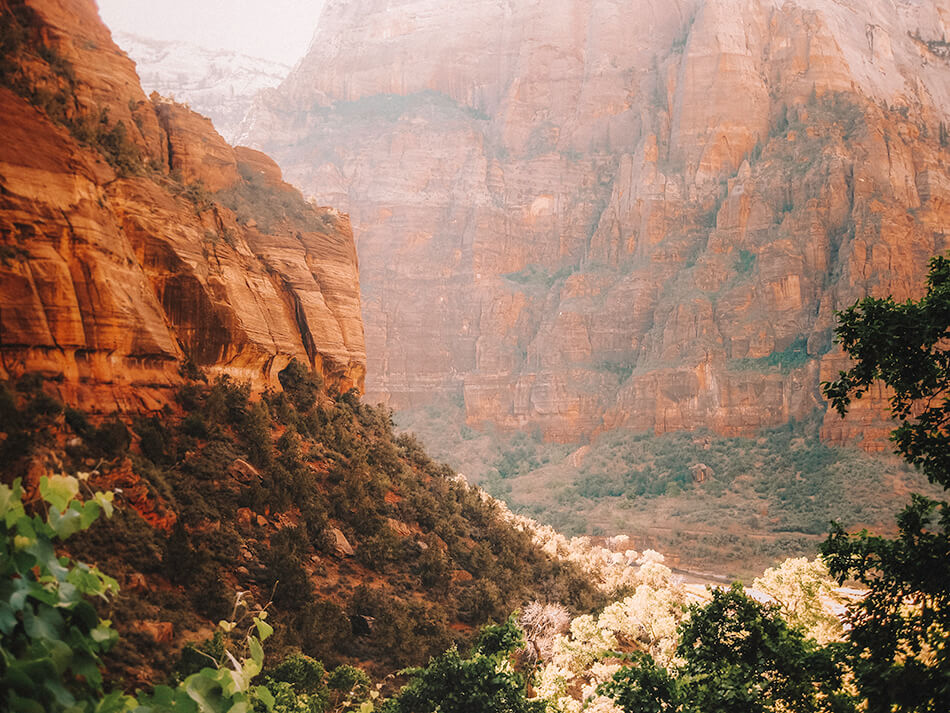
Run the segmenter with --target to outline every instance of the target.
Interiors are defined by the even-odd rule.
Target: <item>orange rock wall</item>
[[[865,294],[919,295],[929,257],[948,248],[950,151],[939,139],[950,105],[950,66],[925,44],[947,34],[950,3],[832,2],[828,0],[648,0],[452,1],[330,0],[308,54],[281,87],[264,95],[245,123],[246,139],[271,153],[303,191],[350,211],[358,244],[368,351],[368,396],[401,407],[424,404],[435,395],[463,396],[469,423],[542,428],[549,438],[571,440],[611,427],[664,430],[707,427],[724,434],[744,434],[825,408],[818,386],[844,364],[830,343],[835,312]],[[829,415],[825,435],[836,441],[867,435],[867,447],[878,447],[887,428],[880,399],[865,414],[842,425]],[[793,355],[803,342],[808,355]]]
[[[115,46],[88,0],[25,3],[34,10],[30,38],[16,55],[21,91],[0,87],[0,347],[0,379],[37,371],[55,380],[70,397],[92,410],[154,408],[165,402],[181,379],[179,369],[186,357],[213,374],[226,373],[260,388],[276,384],[276,374],[295,356],[319,369],[333,387],[362,389],[365,367],[356,255],[349,220],[330,209],[314,208],[281,179],[280,169],[264,155],[249,149],[232,149],[214,131],[209,121],[181,106],[142,94],[132,63]],[[104,116],[108,128],[122,121],[139,157],[135,171],[117,171],[96,148],[23,98],[38,89],[68,89],[66,117]],[[45,47],[73,70],[71,82],[36,50]],[[0,2],[0,22],[8,21],[22,3]],[[267,226],[253,217],[255,209],[268,210]],[[290,206],[282,213],[273,213],[272,205]]]

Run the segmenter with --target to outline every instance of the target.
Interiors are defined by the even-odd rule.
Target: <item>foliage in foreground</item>
[[[226,650],[224,660],[187,677],[177,687],[159,686],[150,693],[141,692],[134,697],[118,692],[105,693],[101,672],[101,655],[119,639],[109,620],[102,619],[87,598],[109,600],[119,592],[117,582],[96,568],[56,554],[56,545],[79,531],[87,529],[103,512],[112,515],[111,493],[93,493],[85,502],[78,498],[81,481],[73,476],[43,476],[38,487],[41,501],[24,506],[22,483],[18,480],[10,487],[0,483],[0,516],[2,520],[0,592],[0,696],[4,709],[24,713],[120,713],[131,711],[146,713],[249,713],[258,701],[270,711],[275,699],[264,686],[252,686],[252,679],[262,671],[264,654],[260,643],[274,631],[264,620],[267,612],[257,613],[249,630],[241,633],[241,659]],[[239,622],[224,622],[225,629],[233,631]]]
[[[852,536],[836,525],[822,549],[832,574],[841,582],[854,578],[869,590],[867,596],[849,610],[848,652],[858,689],[867,700],[870,713],[915,712],[938,713],[950,708],[950,505],[916,495],[898,518],[899,536],[894,539],[871,536],[866,531]],[[921,469],[931,481],[950,488],[950,353],[945,346],[950,335],[950,259],[936,256],[932,261],[924,298],[897,303],[892,299],[866,298],[842,313],[836,335],[856,364],[849,370],[841,372],[836,382],[824,384],[825,392],[841,415],[846,413],[853,398],[860,398],[879,380],[890,388],[892,413],[900,425],[891,435],[900,456]]]

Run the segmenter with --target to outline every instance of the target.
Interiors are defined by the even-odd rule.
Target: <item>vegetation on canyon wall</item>
[[[110,607],[128,636],[112,663],[133,678],[150,669],[167,672],[174,666],[177,647],[155,647],[156,632],[133,623],[162,621],[169,631],[211,636],[202,622],[223,619],[231,609],[234,591],[247,591],[247,606],[273,601],[273,619],[279,629],[272,646],[277,653],[298,649],[332,663],[372,661],[375,674],[422,661],[457,640],[466,640],[481,622],[502,619],[524,602],[537,597],[563,601],[579,612],[604,601],[576,566],[548,557],[526,534],[507,525],[500,510],[439,465],[429,460],[412,437],[394,438],[387,410],[364,406],[352,392],[333,397],[297,362],[281,374],[284,389],[252,402],[249,389],[222,377],[212,384],[194,380],[178,392],[179,409],[127,423],[114,417],[94,426],[85,415],[46,396],[35,379],[20,380],[15,391],[3,390],[4,479],[27,478],[46,467],[93,471],[90,481],[96,487],[122,490],[117,516],[70,543],[73,550],[134,585],[135,595],[118,597]]]
[[[129,129],[123,121],[110,120],[109,111],[105,107],[92,111],[80,106],[76,99],[78,80],[72,64],[40,36],[42,24],[33,8],[26,4],[12,3],[4,14],[0,32],[0,86],[6,86],[27,100],[55,123],[65,128],[82,144],[95,150],[121,175],[131,175],[143,172],[147,168],[141,150],[129,136]],[[25,67],[35,71],[35,64],[46,65],[47,70],[41,82],[30,76]]]

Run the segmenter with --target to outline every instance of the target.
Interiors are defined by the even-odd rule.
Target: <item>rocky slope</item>
[[[566,0],[337,2],[327,4],[310,52],[278,89],[263,93],[245,125],[245,140],[275,156],[289,178],[317,199],[350,212],[359,248],[370,394],[397,407],[420,405],[436,397],[463,399],[468,423],[540,428],[549,439],[574,440],[614,426],[664,431],[705,426],[725,435],[744,434],[825,408],[818,386],[843,364],[831,341],[834,312],[867,293],[911,297],[922,283],[929,257],[947,248],[950,69],[946,55],[950,2],[937,1],[699,0]],[[835,442],[862,436],[866,448],[880,448],[887,429],[879,393],[863,400],[845,423],[828,414],[823,435]]]
[[[173,96],[176,101],[188,104],[190,108],[212,120],[216,128],[228,142],[234,142],[241,123],[257,92],[263,89],[275,87],[287,76],[291,67],[278,63],[233,52],[211,50],[184,42],[159,41],[119,31],[115,36],[116,43],[133,59],[144,90],[148,93],[155,91],[164,96]]]
[[[96,411],[159,406],[181,379],[180,368],[187,359],[213,373],[227,373],[260,387],[276,383],[276,373],[295,357],[315,366],[336,389],[362,388],[365,364],[356,257],[348,219],[331,210],[314,208],[281,179],[279,167],[258,151],[231,148],[212,128],[210,121],[181,106],[143,94],[132,62],[114,45],[92,1],[21,2],[1,0],[0,24],[3,28],[0,79],[0,287],[0,380],[35,371],[56,380],[68,398]]]

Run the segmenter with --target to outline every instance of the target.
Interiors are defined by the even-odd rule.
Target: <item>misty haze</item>
[[[0,504],[5,562],[0,580],[0,697],[9,711],[344,713],[933,712],[950,709],[950,563],[948,351],[950,316],[950,3],[946,0],[546,0],[282,0],[276,1],[0,0]]]

